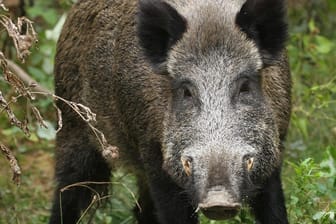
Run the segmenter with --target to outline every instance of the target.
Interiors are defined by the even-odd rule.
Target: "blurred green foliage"
[[[285,159],[283,167],[283,180],[290,223],[336,223],[336,82],[336,0],[302,0],[289,10],[290,37],[288,44],[288,50],[293,80],[293,109],[291,123],[286,145]],[[7,145],[14,149],[25,169],[21,187],[18,188],[11,183],[7,161],[0,157],[0,165],[6,168],[0,171],[0,223],[44,223],[48,220],[50,204],[52,193],[52,155],[54,132],[32,126],[33,133],[30,138],[25,137],[19,129],[11,127],[4,115],[0,113],[0,138]],[[65,13],[74,1],[69,0],[55,1],[35,0],[35,5],[26,7],[27,17],[34,21],[36,29],[39,35],[39,42],[31,55],[22,67],[35,79],[42,85],[53,90],[53,63],[57,38],[65,18]],[[111,191],[111,195],[101,207],[95,212],[94,219],[96,223],[133,223],[132,210],[135,202],[131,192],[136,192],[135,178],[122,172],[113,173],[112,182],[116,183]],[[50,126],[56,123],[55,113],[50,100],[45,98],[36,102]],[[211,221],[201,216],[202,223],[213,224],[218,223],[253,223],[253,219],[246,208],[233,220],[222,222]],[[9,97],[14,94],[0,77],[0,89]],[[30,118],[21,107],[15,107],[18,116]],[[94,210],[93,208],[83,219],[83,224],[87,221]],[[33,165],[35,160],[40,158],[44,162]]]
[[[330,145],[335,145],[336,109],[336,66],[335,62],[336,38],[336,31],[331,28],[336,26],[336,1],[308,1],[307,6],[290,11],[290,40],[288,48],[289,55],[293,80],[293,110],[290,131],[288,139],[288,148],[287,153],[294,157],[306,157],[310,156],[319,160],[321,159],[322,152]]]
[[[291,162],[287,162],[294,175],[285,178],[286,184],[290,190],[290,194],[288,194],[287,207],[290,220],[290,223],[336,223],[336,178],[335,180],[336,172],[335,167],[336,156],[331,154],[336,152],[336,148],[328,147],[326,157],[320,164],[315,163],[313,159],[309,158],[298,164]]]

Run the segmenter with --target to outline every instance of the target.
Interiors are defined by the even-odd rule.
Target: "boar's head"
[[[224,219],[235,215],[242,203],[260,189],[263,183],[281,163],[281,153],[279,149],[279,132],[269,98],[265,93],[262,71],[280,55],[286,38],[286,29],[284,3],[279,0],[271,0],[223,1],[219,0],[186,2],[173,0],[167,1],[142,0],[139,4],[139,12],[137,16],[137,35],[145,57],[155,73],[171,77],[171,96],[169,110],[165,111],[164,130],[162,142],[163,167],[173,180],[188,193],[195,206],[200,208],[207,217],[214,219]]]

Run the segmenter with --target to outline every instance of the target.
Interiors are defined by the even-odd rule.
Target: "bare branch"
[[[41,127],[48,128],[48,127],[45,122],[38,109],[34,106],[32,106],[32,110],[35,117],[35,118]]]
[[[26,120],[22,122],[16,118],[15,114],[13,112],[9,106],[9,105],[3,96],[1,90],[0,92],[0,107],[4,108],[1,111],[0,109],[0,114],[3,110],[6,111],[6,112],[11,124],[16,126],[22,130],[25,134],[26,136],[30,136],[30,132],[28,126],[27,127],[27,122]]]
[[[58,126],[56,132],[57,133],[61,130],[63,126],[62,111],[58,108],[56,104],[54,103],[53,105],[54,107],[57,111],[57,116]]]
[[[55,95],[48,90],[42,87],[17,65],[13,62],[5,58],[4,54],[0,50],[0,69],[2,69],[4,78],[17,93],[17,96],[13,97],[9,102],[4,98],[0,90],[0,113],[5,111],[12,125],[19,127],[28,137],[30,134],[28,127],[28,120],[21,121],[16,117],[10,106],[11,103],[16,102],[17,98],[24,97],[31,107],[35,118],[41,126],[46,127],[44,120],[37,107],[33,106],[31,101],[35,100],[35,96],[32,94],[38,94],[47,96],[51,96],[55,100],[61,100],[75,111],[81,119],[86,122],[93,132],[101,146],[100,152],[106,160],[118,158],[119,154],[118,148],[108,144],[103,133],[95,127],[92,123],[96,122],[96,114],[91,111],[90,108],[82,104],[69,101]],[[37,40],[37,35],[32,25],[31,21],[24,17],[19,17],[16,24],[8,17],[4,15],[0,15],[0,23],[6,30],[8,34],[12,39],[17,53],[17,57],[23,62],[30,53],[29,49]],[[57,132],[63,127],[62,117],[62,111],[55,105],[53,106],[57,109],[58,121],[58,127]],[[16,161],[14,156],[3,146],[1,150],[11,157],[10,161]],[[2,0],[0,0],[0,7],[5,8]],[[37,91],[34,93],[31,91],[33,90]]]
[[[6,146],[1,143],[0,142],[0,147],[1,151],[6,157],[9,162],[11,169],[13,173],[13,177],[12,180],[13,180],[15,184],[19,185],[20,183],[21,169],[12,151],[7,148]]]
[[[52,92],[42,86],[32,78],[31,79],[30,75],[25,72],[22,68],[12,61],[10,60],[6,60],[9,70],[13,72],[15,74],[22,79],[25,84],[31,87],[31,89],[40,92],[50,93]]]
[[[110,145],[107,141],[104,134],[93,125],[92,122],[96,122],[96,114],[92,112],[90,108],[82,104],[73,102],[65,99],[54,94],[43,92],[31,92],[31,94],[36,94],[45,95],[53,97],[54,100],[59,100],[63,102],[67,105],[85,122],[86,122],[95,135],[101,147],[99,151],[102,155],[105,160],[110,161],[119,157],[119,148],[115,146]],[[58,119],[58,127],[57,132],[61,129],[63,125],[62,122],[62,118],[61,120],[62,113],[58,107],[54,104],[54,106],[57,110]]]
[[[82,120],[86,122],[97,138],[97,139],[101,146],[101,150],[100,151],[102,155],[105,160],[110,161],[119,157],[119,148],[115,146],[110,145],[107,141],[103,133],[95,127],[92,123],[96,121],[96,114],[92,112],[90,108],[78,103],[72,102],[58,96],[54,94],[52,94],[53,98],[56,100],[60,100],[62,101],[73,109],[79,116]]]
[[[8,10],[3,2],[3,0],[0,0],[0,8],[1,8],[6,11],[8,11]]]
[[[142,210],[140,205],[134,192],[122,182],[99,182],[89,181],[85,181],[83,182],[79,182],[72,184],[66,186],[61,189],[60,188],[60,193],[62,193],[65,191],[75,187],[82,187],[91,189],[93,188],[88,185],[108,185],[112,184],[116,185],[120,185],[126,189],[130,194],[138,207],[140,210],[140,211]],[[99,193],[94,190],[93,191],[99,198],[99,200],[109,197],[107,194],[107,196],[99,197],[100,196]]]
[[[23,81],[16,75],[8,69],[8,66],[7,61],[3,53],[0,50],[0,68],[3,70],[4,78],[11,86],[15,88],[16,92],[19,93],[20,96],[25,96],[30,100],[34,100],[34,98],[30,92],[30,87],[26,87]]]

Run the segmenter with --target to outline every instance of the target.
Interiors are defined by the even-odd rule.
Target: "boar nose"
[[[240,203],[231,196],[225,189],[220,190],[209,191],[206,197],[200,204],[199,202],[199,207],[202,212],[207,218],[217,220],[229,219],[237,214],[241,206],[241,203]]]

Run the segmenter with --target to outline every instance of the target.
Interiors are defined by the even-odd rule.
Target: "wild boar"
[[[291,81],[285,48],[287,33],[285,0],[79,0],[70,11],[58,42],[55,66],[55,91],[58,96],[89,106],[97,115],[96,127],[104,132],[108,141],[119,148],[119,158],[109,162],[104,159],[98,149],[99,145],[97,139],[84,121],[64,103],[58,101],[58,105],[63,112],[63,129],[57,134],[56,149],[56,178],[57,184],[50,223],[76,223],[81,213],[89,204],[93,196],[93,191],[82,187],[72,188],[59,194],[60,189],[68,185],[83,181],[108,182],[112,171],[116,166],[124,166],[138,178],[140,208],[134,210],[138,223],[183,224],[198,224],[198,210],[211,219],[225,219],[233,217],[245,203],[249,205],[258,223],[288,223],[280,175],[285,137],[289,121],[291,104],[290,97]],[[91,188],[101,194],[107,193],[103,185],[90,184]]]

